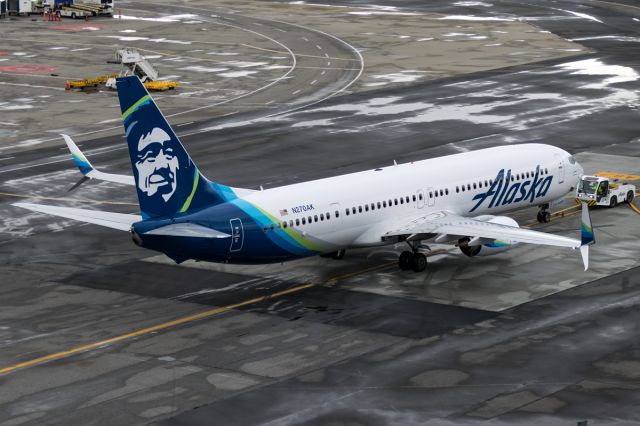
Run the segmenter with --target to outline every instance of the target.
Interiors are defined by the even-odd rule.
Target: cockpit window
[[[575,163],[576,165],[576,161],[574,157],[573,156],[569,156],[568,160],[570,164],[574,165]]]

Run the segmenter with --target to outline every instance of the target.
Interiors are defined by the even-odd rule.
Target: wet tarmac
[[[54,141],[29,146],[19,139],[4,139],[0,159],[0,273],[0,369],[0,424],[367,424],[500,424],[573,425],[584,419],[591,425],[640,425],[640,334],[639,215],[627,206],[591,211],[598,243],[591,251],[591,269],[584,274],[576,253],[522,245],[495,256],[470,259],[453,252],[431,256],[428,270],[423,275],[396,270],[397,247],[350,251],[343,261],[317,258],[260,267],[238,267],[190,262],[180,266],[133,245],[126,234],[23,211],[9,205],[19,199],[124,212],[137,211],[135,195],[116,184],[89,182],[70,193],[65,192],[79,177],[62,145]],[[568,0],[530,4],[505,1],[407,2],[374,8],[361,2],[334,2],[331,8],[288,5],[329,20],[337,6],[350,6],[344,13],[437,14],[450,28],[441,33],[470,33],[466,23],[517,22],[564,39],[580,51],[529,62],[477,68],[467,72],[358,89],[294,111],[290,110],[324,97],[335,81],[345,86],[359,74],[357,66],[312,85],[311,75],[297,74],[308,92],[306,101],[288,87],[267,89],[279,100],[274,108],[258,93],[250,105],[234,100],[176,123],[185,144],[207,177],[238,187],[268,187],[403,162],[490,146],[534,141],[558,145],[575,154],[588,173],[604,171],[639,175],[638,73],[640,9],[631,1],[581,3]],[[265,2],[220,6],[220,10],[192,2],[164,7],[121,2],[124,15],[154,16],[196,13],[232,17],[243,28],[250,23],[287,45],[308,35],[267,19]],[[94,165],[113,173],[130,173],[122,136],[80,137]],[[576,232],[579,220],[571,213],[543,226],[533,224],[534,208],[513,214],[520,224],[568,235]],[[339,35],[364,55],[364,83],[391,70],[367,74],[366,34],[355,40]],[[355,51],[316,32],[338,50],[331,57]],[[319,48],[301,43],[294,50],[299,57]],[[2,80],[22,84],[23,79],[1,75]],[[568,199],[554,210],[568,209],[574,201]],[[261,81],[251,81],[237,90],[248,90]],[[157,37],[152,24],[143,37]]]

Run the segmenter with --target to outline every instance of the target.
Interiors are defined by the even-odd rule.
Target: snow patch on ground
[[[198,15],[192,14],[182,14],[178,15],[171,15],[153,18],[133,16],[127,15],[120,15],[115,19],[128,20],[136,20],[158,22],[163,22],[167,23],[178,22],[185,20],[191,20],[198,17]]]
[[[474,21],[512,21],[515,19],[504,17],[483,17],[472,15],[451,15],[443,17],[437,19],[442,20],[453,20]]]
[[[365,83],[364,85],[368,87],[372,87],[381,86],[393,83],[410,83],[418,80],[424,77],[427,71],[413,70],[404,70],[397,73],[393,73],[377,75],[373,75],[372,78],[384,81],[377,81],[379,82]]]
[[[195,65],[193,66],[189,66],[181,68],[178,69],[181,70],[198,72],[215,73],[219,72],[226,71],[229,69],[227,68],[212,68],[201,66]]]
[[[257,71],[229,71],[231,72],[218,73],[217,75],[222,77],[229,78],[246,77],[257,73]]]
[[[609,76],[598,83],[594,83],[588,84],[582,87],[589,88],[602,89],[607,87],[612,84],[634,81],[638,80],[640,76],[633,68],[616,65],[608,65],[596,58],[556,65],[558,67],[567,70],[572,71],[572,74],[579,75],[602,76]]]
[[[493,4],[480,1],[458,1],[454,3],[454,6],[469,7],[491,7],[494,5]]]

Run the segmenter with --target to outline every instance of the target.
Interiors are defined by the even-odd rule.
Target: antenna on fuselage
[[[394,166],[398,166],[398,165],[395,159],[393,160]]]

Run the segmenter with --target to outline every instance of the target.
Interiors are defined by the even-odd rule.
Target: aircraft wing
[[[471,218],[459,216],[445,211],[442,211],[415,218],[404,225],[388,232],[384,236],[392,236],[426,234],[443,234],[476,237],[494,240],[507,240],[515,242],[575,248],[581,247],[581,240],[501,224],[481,221]]]
[[[15,206],[38,212],[94,224],[124,231],[129,231],[133,223],[141,221],[142,217],[138,215],[117,213],[83,209],[35,204],[22,202],[12,204]]]

